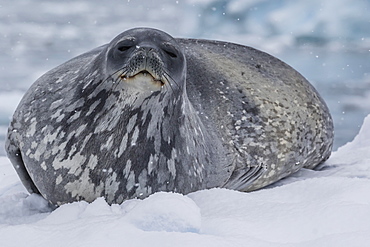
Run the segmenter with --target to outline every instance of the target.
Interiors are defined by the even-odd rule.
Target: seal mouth
[[[117,75],[117,79],[122,83],[128,87],[140,92],[149,92],[160,91],[166,85],[168,81],[167,81],[165,76],[161,76],[157,73],[155,73],[148,69],[144,68],[140,70],[132,71],[128,72],[123,69],[120,70]]]
[[[145,80],[146,81],[157,86],[162,87],[165,85],[165,79],[145,69],[144,69],[132,75],[128,74],[124,74],[124,73],[120,75],[120,79],[123,81],[127,82],[136,81],[135,79]]]

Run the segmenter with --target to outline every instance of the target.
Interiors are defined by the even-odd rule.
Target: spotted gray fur
[[[298,72],[274,57],[249,47],[217,41],[186,39],[175,39],[160,31],[152,29],[133,29],[120,34],[110,43],[73,59],[48,72],[34,83],[24,96],[15,113],[9,129],[6,147],[8,155],[26,188],[32,193],[39,193],[53,204],[58,205],[79,200],[91,201],[103,195],[109,203],[120,203],[129,198],[143,198],[158,191],[171,191],[186,193],[206,188],[221,187],[245,191],[259,189],[293,173],[303,167],[313,168],[327,159],[331,153],[333,138],[333,124],[328,108],[315,89]],[[119,64],[119,54],[130,49],[134,50],[124,64]],[[152,75],[152,84],[148,84],[147,71]],[[169,61],[178,61],[173,59],[184,59],[181,63]]]

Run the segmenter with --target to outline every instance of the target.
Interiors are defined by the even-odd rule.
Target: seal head
[[[184,83],[186,78],[186,61],[181,47],[177,44],[176,40],[167,34],[158,30],[138,29],[134,29],[125,32],[115,38],[108,46],[106,57],[106,73],[111,76],[117,81],[123,81],[125,85],[135,87],[139,90],[151,93],[154,91],[159,91],[164,86],[170,87],[175,91],[181,91],[185,87]]]

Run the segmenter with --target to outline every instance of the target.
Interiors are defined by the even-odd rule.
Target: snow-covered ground
[[[27,194],[7,158],[0,156],[0,247],[34,246],[38,247],[63,246],[144,246],[179,246],[223,247],[233,246],[370,246],[370,114],[366,119],[357,137],[334,153],[330,159],[316,171],[304,169],[268,188],[249,193],[245,193],[223,189],[213,189],[200,191],[187,195],[159,192],[143,200],[129,200],[120,205],[109,206],[102,197],[92,203],[80,202],[64,205],[52,211],[41,197]]]

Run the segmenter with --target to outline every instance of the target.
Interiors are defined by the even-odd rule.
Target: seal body
[[[108,203],[118,203],[131,198],[142,198],[158,191],[169,191],[187,193],[206,188],[221,187],[245,191],[259,189],[291,174],[303,167],[313,168],[330,157],[333,139],[333,123],[327,107],[315,89],[296,71],[281,61],[267,54],[249,47],[217,41],[186,39],[175,39],[158,29],[138,28],[124,32],[107,44],[73,59],[48,72],[36,81],[26,93],[15,112],[8,133],[6,148],[8,155],[23,183],[30,193],[38,193],[55,205],[81,200],[92,201],[98,197],[104,196]]]

